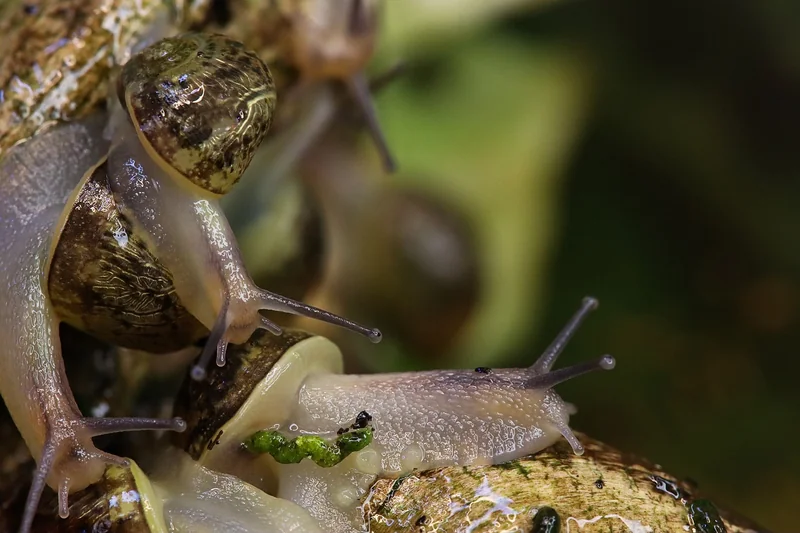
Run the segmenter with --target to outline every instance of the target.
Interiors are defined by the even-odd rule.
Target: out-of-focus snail
[[[614,368],[614,359],[610,356],[551,372],[554,362],[582,320],[598,303],[587,297],[576,314],[540,358],[530,368],[454,370],[367,375],[342,375],[342,355],[331,341],[299,331],[286,332],[281,338],[257,332],[246,344],[233,348],[228,366],[212,369],[206,382],[186,381],[177,401],[175,413],[187,419],[188,430],[172,439],[203,465],[213,470],[229,473],[268,492],[298,504],[333,531],[350,532],[359,519],[357,500],[363,496],[378,476],[396,477],[412,471],[452,465],[492,464],[511,460],[543,449],[564,436],[578,455],[584,450],[566,423],[574,410],[551,389],[558,383],[594,370]],[[260,440],[276,431],[288,436],[311,435],[335,439],[338,433],[367,415],[371,416],[372,442],[331,468],[323,468],[306,459],[299,464],[279,464],[268,454],[261,454]]]
[[[9,341],[0,354],[0,393],[38,465],[21,529],[26,531],[45,483],[58,490],[60,515],[68,514],[67,495],[98,480],[108,463],[124,465],[126,461],[96,449],[91,438],[105,433],[146,429],[184,429],[181,419],[84,418],[74,401],[61,361],[58,325],[63,319],[123,345],[163,352],[210,331],[211,338],[202,360],[204,364],[217,352],[217,364],[224,364],[227,342],[244,342],[257,327],[279,334],[281,329],[258,313],[264,308],[311,316],[353,329],[377,342],[381,334],[344,319],[255,287],[244,269],[234,237],[214,198],[236,182],[268,128],[275,99],[267,66],[237,43],[218,35],[188,34],[163,40],[134,57],[122,72],[119,95],[125,106],[111,110],[111,128],[101,116],[50,129],[11,149],[0,163],[0,216],[5,226],[0,238],[0,330]],[[171,328],[186,328],[172,339],[164,340]],[[94,249],[82,240],[98,234]],[[110,148],[103,129],[113,137]],[[81,243],[60,240],[76,236]]]
[[[380,127],[364,71],[374,52],[383,0],[344,0],[332,2],[328,0],[279,0],[263,3],[256,7],[242,0],[234,0],[230,8],[235,17],[226,31],[255,47],[260,56],[276,66],[289,85],[297,89],[294,80],[299,75],[299,86],[309,86],[321,81],[335,81],[344,84],[361,110],[369,131],[377,147],[385,169],[394,171],[395,163]],[[323,126],[318,123],[303,128],[289,144],[297,149],[297,145],[308,146],[319,132],[314,130]]]

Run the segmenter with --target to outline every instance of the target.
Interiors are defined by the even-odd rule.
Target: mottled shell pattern
[[[50,301],[60,318],[72,326],[114,345],[156,353],[176,351],[197,341],[208,334],[207,329],[190,314],[182,304],[174,288],[172,275],[147,246],[146,242],[134,229],[132,222],[120,209],[108,183],[106,159],[87,172],[76,189],[62,216],[58,240],[54,244],[47,269],[47,284]]]
[[[276,100],[274,84],[268,68],[254,53],[245,49],[242,44],[222,35],[189,33],[163,40],[144,50],[125,65],[119,78],[118,93],[120,101],[129,114],[144,146],[163,169],[176,178],[186,178],[199,187],[215,195],[223,195],[238,181],[270,127]]]

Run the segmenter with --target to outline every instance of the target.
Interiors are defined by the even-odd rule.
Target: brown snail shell
[[[67,323],[98,338],[115,345],[158,353],[174,351],[189,345],[208,334],[206,328],[182,307],[174,288],[171,274],[153,254],[134,230],[133,225],[118,208],[108,182],[105,159],[86,173],[64,212],[57,241],[50,256],[47,283],[50,299],[59,316]]]
[[[32,533],[89,531],[93,532],[100,531],[128,533],[168,533],[163,520],[158,518],[153,509],[147,502],[154,499],[153,490],[147,477],[132,460],[129,468],[109,466],[100,481],[73,495],[71,499],[70,516],[66,519],[61,519],[55,511],[55,502],[50,506],[43,502],[39,509],[39,514],[33,526]]]
[[[222,35],[189,33],[160,41],[136,55],[124,66],[118,84],[118,94],[120,101],[132,120],[141,142],[163,169],[174,177],[187,179],[199,187],[215,195],[223,195],[237,182],[269,129],[276,99],[271,73],[261,59],[238,42]]]
[[[200,460],[204,453],[213,449],[220,431],[239,410],[248,399],[256,386],[265,378],[275,364],[290,347],[314,335],[300,330],[285,329],[281,336],[275,336],[263,330],[257,331],[247,343],[229,347],[229,359],[224,367],[211,366],[204,382],[185,378],[176,400],[174,414],[183,418],[188,426],[184,432],[172,435],[172,442],[196,460]]]

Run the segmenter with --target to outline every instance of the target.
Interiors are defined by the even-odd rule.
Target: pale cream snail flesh
[[[0,392],[37,465],[20,531],[28,530],[45,483],[58,492],[60,515],[68,514],[68,494],[97,481],[108,463],[125,465],[128,461],[96,449],[91,438],[108,433],[148,429],[182,430],[185,426],[181,419],[85,418],[77,407],[64,372],[58,330],[61,318],[52,305],[47,290],[49,262],[66,217],[65,206],[71,206],[86,173],[106,172],[121,213],[128,217],[161,262],[172,272],[175,289],[187,309],[212,333],[205,360],[217,353],[217,364],[223,364],[227,342],[243,342],[260,326],[278,334],[282,330],[257,312],[262,308],[313,316],[354,330],[378,342],[380,332],[255,287],[242,264],[236,242],[214,198],[235,183],[268,128],[274,99],[269,72],[255,55],[223,36],[189,34],[161,41],[135,57],[124,70],[121,95],[137,118],[128,119],[120,110],[113,110],[109,129],[104,118],[96,116],[82,122],[56,126],[11,149],[0,163],[0,185],[5,193],[0,201],[0,217],[4,225],[0,238],[0,297],[0,330],[7,340],[0,354]],[[209,106],[202,120],[195,112],[184,115],[185,120],[165,124],[173,131],[160,130],[148,112],[172,118],[203,102]],[[146,61],[163,56],[182,60],[171,63],[156,87],[141,76],[158,76]],[[204,72],[211,64],[226,84],[221,88]],[[196,183],[181,182],[179,176],[197,177]],[[112,130],[111,149],[103,132]],[[144,107],[129,106],[136,97]]]
[[[615,362],[611,356],[557,370],[550,369],[579,324],[598,302],[587,297],[578,311],[539,359],[529,368],[507,369],[442,370],[372,375],[342,375],[342,355],[336,346],[325,338],[291,330],[281,339],[258,332],[248,343],[232,348],[229,366],[212,370],[207,383],[186,382],[177,402],[177,413],[185,417],[190,428],[173,439],[201,464],[213,470],[232,474],[276,496],[297,503],[331,531],[346,533],[359,530],[358,504],[378,476],[396,477],[417,470],[456,465],[494,464],[513,460],[548,447],[563,436],[579,455],[584,449],[567,424],[574,408],[559,397],[552,387],[571,378],[597,370],[614,368]],[[298,464],[279,464],[270,454],[259,454],[259,438],[279,432],[289,437],[316,435],[333,440],[366,411],[373,431],[370,444],[326,469],[305,458]],[[246,379],[253,379],[252,390],[231,389],[232,397],[221,392],[229,382],[243,385]]]

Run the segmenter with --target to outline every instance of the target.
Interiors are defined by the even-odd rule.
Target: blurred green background
[[[572,426],[623,449],[647,457],[680,477],[692,478],[706,495],[776,531],[796,531],[800,513],[800,455],[793,449],[800,436],[800,153],[796,146],[800,121],[800,3],[795,1],[727,2],[721,0],[652,2],[638,1],[406,0],[387,3],[379,51],[371,72],[380,74],[402,59],[406,71],[377,94],[378,112],[401,170],[393,176],[382,173],[373,147],[363,135],[354,154],[342,155],[352,143],[335,134],[311,155],[303,173],[336,227],[328,242],[334,255],[312,301],[384,330],[385,341],[376,347],[337,330],[325,330],[351,355],[350,369],[375,371],[434,367],[525,366],[538,356],[587,294],[600,298],[601,305],[563,355],[561,367],[611,352],[619,360],[616,371],[585,377],[558,387],[563,397],[579,407]]]

